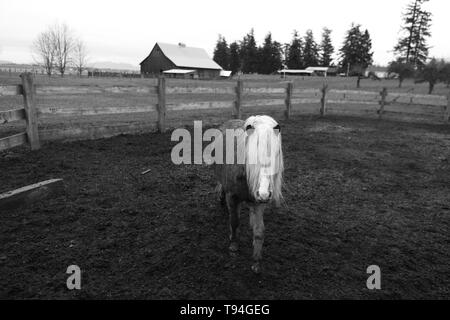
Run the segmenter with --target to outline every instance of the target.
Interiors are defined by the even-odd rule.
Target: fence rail
[[[158,78],[158,85],[142,86],[41,86],[33,84],[33,75],[29,73],[21,74],[22,84],[16,85],[0,85],[0,96],[23,95],[24,107],[6,111],[0,111],[0,124],[21,120],[25,120],[27,125],[26,132],[0,139],[0,151],[29,143],[32,150],[40,149],[40,140],[48,140],[72,138],[87,139],[107,137],[123,133],[134,133],[157,129],[161,132],[166,131],[166,112],[178,111],[214,109],[229,109],[233,118],[241,118],[243,107],[284,106],[285,119],[289,119],[294,109],[298,110],[297,105],[309,105],[302,108],[324,116],[331,112],[359,113],[377,115],[381,118],[386,114],[427,115],[442,118],[447,124],[450,120],[450,93],[446,96],[388,92],[385,87],[381,92],[329,89],[327,83],[321,88],[294,88],[293,82],[287,82],[284,87],[245,87],[243,80],[238,80],[235,86],[213,87],[167,86],[165,78]],[[35,95],[62,94],[118,94],[122,93],[136,93],[156,97],[158,102],[144,106],[124,107],[89,106],[63,107],[37,107],[34,101]],[[38,131],[38,117],[56,116],[83,116],[107,114],[140,113],[157,112],[158,119],[156,123],[140,124],[135,123],[116,125],[73,127]],[[167,94],[226,94],[235,97],[230,101],[211,101],[174,103],[167,103]],[[265,95],[264,99],[246,101],[248,95]],[[266,97],[271,95],[277,95],[272,98]]]

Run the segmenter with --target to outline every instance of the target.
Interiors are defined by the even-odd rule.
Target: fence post
[[[163,76],[159,76],[158,79],[158,110],[158,130],[161,134],[165,132],[165,127],[166,105],[166,86],[165,79]]]
[[[387,88],[385,87],[383,87],[382,91],[380,93],[381,97],[380,104],[380,109],[378,111],[380,120],[384,112],[384,108],[386,104],[386,98],[388,94]]]
[[[36,150],[40,149],[40,145],[38,129],[38,121],[35,103],[34,99],[35,89],[33,75],[30,73],[24,73],[20,75],[22,80],[23,92],[24,107],[26,116],[27,135],[31,150]]]
[[[321,101],[320,116],[322,116],[323,117],[326,113],[326,96],[328,88],[328,84],[324,82],[321,90],[322,94]]]
[[[240,78],[237,82],[236,91],[236,97],[235,106],[233,114],[233,117],[236,119],[241,119],[241,110],[242,100],[243,86],[243,82]]]
[[[450,122],[450,90],[447,95],[447,105],[445,111],[444,119],[446,122]]]
[[[290,117],[291,111],[291,105],[293,90],[293,82],[288,82],[286,90],[286,95],[285,106],[286,104],[285,117],[287,121]]]

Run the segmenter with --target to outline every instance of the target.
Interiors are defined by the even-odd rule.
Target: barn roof
[[[168,43],[157,42],[156,45],[158,45],[162,51],[165,56],[170,60],[178,67],[196,68],[221,70],[223,68],[210,58],[205,50],[201,48],[189,47],[182,45],[166,44]]]
[[[172,69],[168,70],[162,72],[164,73],[171,74],[187,74],[195,72],[195,70],[178,69]]]

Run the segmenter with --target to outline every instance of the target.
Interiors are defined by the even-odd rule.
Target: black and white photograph
[[[275,303],[323,300],[450,300],[450,2],[446,0],[259,0],[191,0],[126,0],[0,0],[0,300],[145,300],[156,304],[168,300],[166,319],[251,317],[265,320],[275,314]]]

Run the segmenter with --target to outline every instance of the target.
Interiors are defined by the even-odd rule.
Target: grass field
[[[116,298],[265,299],[380,299],[418,299],[431,298],[448,299],[450,295],[450,126],[330,116],[324,119],[296,115],[290,121],[281,121],[285,162],[285,207],[269,209],[265,214],[266,226],[262,276],[256,276],[250,271],[251,237],[246,209],[241,216],[241,251],[237,257],[229,257],[227,217],[216,200],[212,169],[205,166],[175,166],[170,160],[171,147],[170,134],[123,135],[107,139],[62,143],[49,141],[43,149],[33,152],[23,147],[0,154],[0,192],[51,178],[64,178],[67,191],[65,195],[21,210],[2,212],[0,228],[0,298]],[[73,264],[80,266],[82,273],[82,291],[69,291],[66,287],[66,267]],[[366,267],[375,264],[381,267],[382,291],[369,291],[366,287]],[[139,176],[144,169],[151,169],[151,174]]]

